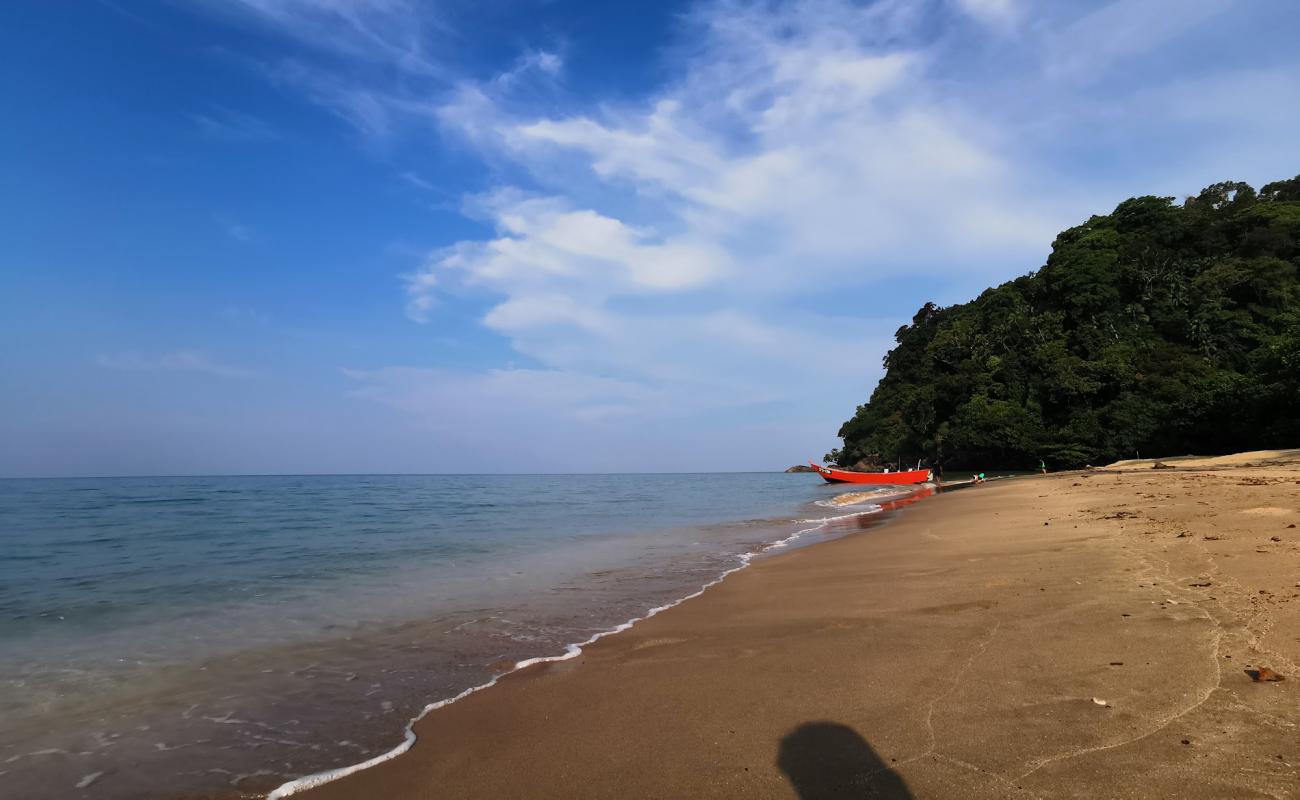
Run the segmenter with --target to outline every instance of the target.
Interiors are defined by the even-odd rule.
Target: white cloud
[[[1005,142],[965,109],[935,96],[924,49],[896,50],[877,44],[873,27],[859,33],[842,19],[850,7],[818,2],[815,10],[800,4],[778,13],[731,6],[710,21],[702,50],[684,70],[691,76],[638,108],[603,108],[593,113],[555,118],[516,118],[483,87],[463,87],[439,116],[496,157],[507,156],[573,202],[573,171],[583,169],[621,199],[600,198],[626,216],[595,210],[629,227],[649,222],[725,248],[735,261],[745,261],[748,280],[779,289],[810,278],[794,264],[813,262],[833,283],[846,277],[871,278],[873,260],[937,262],[935,242],[951,241],[953,251],[997,252],[1023,258],[1049,241],[1060,217],[1038,201],[1026,203]],[[923,255],[911,245],[920,238],[931,245]],[[789,35],[786,24],[797,26],[798,37]]]
[[[518,123],[503,122],[501,131],[517,155],[526,159],[533,155],[527,148],[536,144],[549,144],[581,151],[591,158],[590,166],[601,178],[616,178],[644,182],[681,193],[702,175],[723,167],[724,156],[716,151],[712,142],[702,141],[681,131],[685,121],[680,119],[680,102],[666,99],[659,102],[648,113],[631,115],[615,122],[605,123],[586,117]],[[450,116],[450,107],[443,116]],[[482,107],[481,98],[476,105]]]
[[[520,56],[513,68],[502,73],[493,80],[499,88],[512,88],[514,84],[527,80],[530,76],[539,75],[548,80],[552,80],[560,76],[564,67],[564,59],[557,53],[539,49],[527,51]]]
[[[1006,30],[1014,27],[1020,16],[1020,9],[1017,4],[1016,0],[956,0],[957,5],[964,11],[984,23],[1000,29]]]
[[[253,377],[256,373],[251,370],[218,363],[201,353],[193,351],[174,351],[155,356],[145,356],[138,353],[129,353],[99,357],[96,362],[102,367],[115,370],[140,371],[196,372],[227,378],[244,378]]]
[[[572,209],[561,198],[527,197],[515,191],[503,191],[482,199],[478,207],[490,216],[500,236],[483,242],[464,242],[435,254],[421,270],[406,278],[412,317],[420,318],[433,305],[431,296],[449,277],[506,295],[511,301],[487,320],[520,319],[519,308],[536,307],[538,298],[551,304],[557,296],[567,299],[578,322],[577,297],[600,303],[612,297],[691,290],[719,280],[727,274],[731,265],[726,251],[710,242],[687,235],[666,235],[649,228],[638,228],[588,209]]]
[[[536,51],[533,58],[538,69],[547,74],[556,75],[562,71],[563,67],[563,60],[558,54],[545,51]]]

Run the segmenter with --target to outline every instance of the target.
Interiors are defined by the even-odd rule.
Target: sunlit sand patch
[[[1295,513],[1290,509],[1279,507],[1255,507],[1253,508],[1245,509],[1240,513],[1263,516],[1286,516]]]
[[[644,641],[633,646],[632,650],[639,650],[656,647],[682,643],[689,639],[670,637],[665,638],[657,638]]]
[[[1119,461],[1099,468],[1104,470],[1119,469],[1150,468],[1158,461],[1171,465],[1188,468],[1215,468],[1245,466],[1276,466],[1300,463],[1300,449],[1284,449],[1254,451],[1218,456],[1172,456],[1159,459],[1133,459]]]

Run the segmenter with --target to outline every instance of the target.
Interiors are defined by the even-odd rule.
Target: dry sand
[[[1108,471],[1122,471],[1145,468],[1152,468],[1157,462],[1176,467],[1206,469],[1264,466],[1281,467],[1300,467],[1300,449],[1254,451],[1218,456],[1197,456],[1191,455],[1158,459],[1139,459],[1119,461],[1101,468]]]
[[[1133,467],[990,483],[927,499],[885,526],[759,562],[696,598],[587,649],[580,659],[528,668],[421,721],[416,746],[404,756],[306,793],[309,798],[736,797],[948,797],[975,798],[1056,797],[1300,798],[1300,527],[1300,464],[1278,462],[1264,467]],[[1254,683],[1246,672],[1264,665],[1289,679]]]

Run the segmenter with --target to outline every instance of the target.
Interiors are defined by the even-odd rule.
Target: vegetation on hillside
[[[869,399],[839,431],[844,446],[826,457],[842,465],[922,459],[950,466],[1034,468],[1042,458],[1053,469],[1096,464],[1139,455],[1205,454],[1300,445],[1300,176],[1255,190],[1241,182],[1216,183],[1180,205],[1168,197],[1140,196],[1059,235],[1043,268],[990,290],[968,303],[947,307],[926,304],[896,335],[897,344],[883,360],[887,372]]]

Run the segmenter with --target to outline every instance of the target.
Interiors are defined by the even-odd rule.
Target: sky
[[[1032,2],[1025,0],[594,2],[551,0],[11,0],[0,5],[0,153],[0,476],[429,472],[625,472],[783,469],[836,447],[838,426],[871,394],[894,333],[924,302],[957,303],[1042,265],[1056,233],[1135,195],[1185,196],[1221,179],[1261,184],[1300,173],[1300,13],[1293,0],[1151,0]]]

